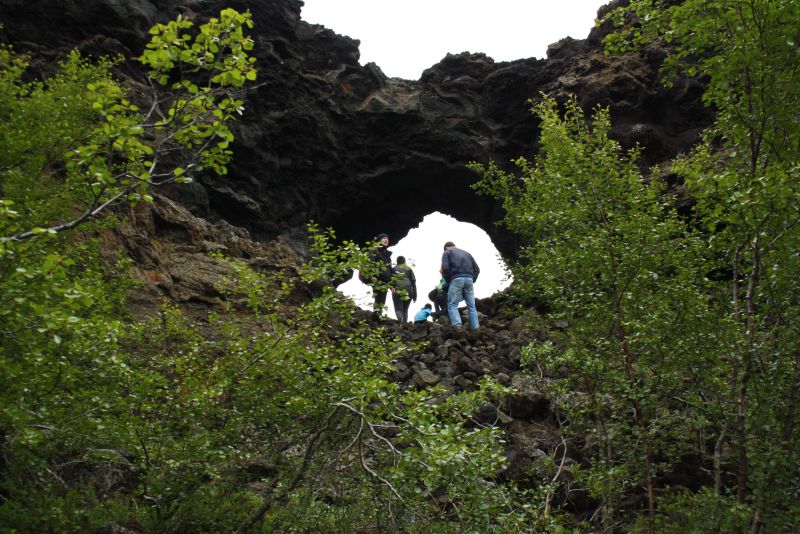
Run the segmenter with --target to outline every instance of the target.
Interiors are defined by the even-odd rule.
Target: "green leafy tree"
[[[196,30],[182,19],[153,28],[151,42],[140,59],[150,71],[149,97],[132,95],[111,73],[114,61],[92,63],[73,53],[53,77],[41,82],[23,83],[25,63],[7,48],[0,49],[0,112],[7,123],[0,145],[0,296],[6,304],[0,312],[0,434],[2,441],[0,524],[19,531],[85,532],[113,522],[156,532],[228,532],[238,530],[353,531],[373,520],[386,528],[411,531],[518,530],[526,514],[517,510],[512,491],[494,481],[505,462],[497,429],[465,426],[471,413],[504,390],[488,381],[480,391],[434,402],[442,391],[405,392],[386,378],[394,360],[409,348],[383,331],[362,323],[352,302],[320,282],[357,268],[369,269],[367,255],[357,246],[334,247],[323,233],[311,232],[315,260],[304,269],[301,278],[256,272],[241,261],[217,257],[231,275],[219,287],[223,305],[195,321],[169,305],[153,318],[141,320],[125,316],[127,261],[112,262],[94,235],[100,226],[113,226],[112,207],[149,200],[154,188],[206,169],[223,172],[230,156],[228,121],[242,111],[241,90],[254,76],[248,36],[249,16],[226,10]],[[313,283],[317,294],[289,309],[287,295]]]
[[[94,306],[89,274],[83,284],[76,276],[83,270],[100,274],[91,250],[77,245],[75,236],[59,235],[106,213],[114,205],[150,199],[150,188],[173,181],[190,181],[189,174],[207,166],[221,173],[230,157],[229,144],[231,136],[227,123],[242,110],[243,102],[236,96],[245,79],[254,79],[253,59],[246,54],[253,42],[242,30],[251,25],[250,15],[224,9],[219,18],[202,25],[194,39],[190,34],[192,24],[181,19],[152,29],[153,40],[140,60],[151,69],[152,94],[145,114],[129,100],[128,91],[109,74],[113,63],[103,59],[95,65],[73,52],[57,73],[45,82],[23,82],[26,62],[7,47],[0,47],[0,115],[5,126],[0,134],[0,273],[3,279],[5,354],[20,354],[33,342],[22,333],[50,333],[56,344],[80,319],[81,311]]]
[[[710,235],[708,243],[716,263],[716,272],[727,273],[727,281],[719,283],[719,303],[726,303],[726,319],[738,326],[731,336],[729,353],[724,360],[728,366],[731,392],[726,409],[727,430],[737,449],[735,495],[739,506],[748,506],[752,533],[797,522],[797,507],[790,504],[796,495],[797,477],[788,475],[798,458],[797,410],[800,381],[800,361],[797,357],[797,308],[798,296],[796,252],[800,237],[797,180],[800,158],[800,127],[795,112],[800,104],[800,55],[798,51],[800,3],[794,0],[748,0],[737,2],[690,0],[682,2],[634,1],[627,8],[614,10],[609,16],[624,27],[606,39],[610,51],[634,48],[659,39],[668,42],[671,52],[664,66],[667,74],[703,75],[706,80],[705,102],[714,109],[718,117],[705,142],[690,155],[678,160],[675,167],[698,202],[694,214]]]
[[[173,181],[189,181],[189,174],[207,168],[221,172],[230,157],[228,122],[242,111],[241,80],[253,80],[252,40],[242,32],[251,25],[249,15],[227,10],[200,27],[194,38],[192,25],[182,20],[152,29],[153,41],[140,60],[151,68],[150,98],[138,94],[139,108],[132,103],[132,92],[110,74],[116,60],[89,61],[73,52],[46,81],[25,82],[26,61],[7,46],[0,47],[0,114],[4,126],[0,135],[0,297],[5,302],[0,315],[0,391],[0,434],[4,443],[2,524],[37,530],[85,530],[86,524],[96,519],[90,496],[69,487],[60,474],[71,466],[87,465],[105,455],[103,462],[120,469],[128,461],[108,448],[108,411],[113,409],[117,385],[132,380],[121,339],[128,337],[121,312],[129,282],[111,275],[115,268],[124,273],[125,263],[102,258],[99,244],[87,233],[66,230],[95,228],[87,223],[100,220],[115,205],[149,200],[151,188]]]
[[[273,359],[277,367],[253,393],[263,410],[265,389],[279,383],[283,391],[273,399],[275,412],[263,420],[281,422],[279,440],[284,440],[294,427],[297,443],[305,444],[301,454],[285,459],[287,482],[269,488],[260,507],[239,527],[242,532],[263,519],[272,528],[296,525],[297,505],[307,508],[309,500],[321,506],[325,492],[337,488],[360,504],[348,506],[347,519],[353,522],[365,509],[376,515],[375,523],[391,530],[436,530],[467,529],[516,531],[527,516],[519,510],[512,489],[490,483],[505,465],[498,429],[482,427],[468,429],[463,426],[471,414],[507,390],[490,381],[484,381],[477,392],[454,395],[440,403],[432,402],[442,391],[403,391],[386,377],[394,361],[411,348],[388,336],[386,331],[360,322],[355,306],[327,284],[316,299],[298,310],[292,329],[279,343],[292,349]],[[369,267],[369,254],[351,241],[335,246],[333,231],[320,232],[315,225],[309,225],[313,258],[303,269],[302,276],[308,282],[335,279],[357,267]],[[297,380],[296,390],[286,390],[293,380]],[[299,495],[306,495],[306,501],[294,503]],[[238,288],[241,274],[234,276]]]
[[[551,346],[547,351],[549,368],[570,368],[567,389],[584,391],[583,401],[572,404],[570,427],[573,440],[585,435],[595,456],[581,476],[601,503],[599,516],[609,526],[617,522],[623,496],[637,487],[644,488],[651,523],[655,518],[657,478],[670,470],[680,451],[692,450],[691,442],[706,428],[709,416],[691,408],[703,404],[703,396],[715,391],[717,345],[723,341],[716,332],[706,298],[705,261],[699,251],[701,243],[671,207],[659,180],[644,181],[637,165],[637,150],[626,151],[608,137],[611,125],[608,110],[596,109],[589,120],[573,98],[568,101],[562,117],[554,100],[545,97],[533,107],[541,122],[541,151],[535,163],[517,159],[518,177],[503,171],[494,164],[471,166],[484,176],[476,188],[503,201],[506,225],[527,239],[520,251],[521,264],[515,268],[515,278],[545,297],[570,326],[562,354]]]
[[[43,233],[53,234],[75,227],[102,214],[120,202],[151,200],[150,189],[167,183],[191,181],[191,174],[206,168],[222,174],[231,155],[229,147],[233,137],[227,124],[245,109],[240,93],[245,82],[255,80],[254,58],[247,55],[254,42],[242,32],[253,25],[249,16],[227,8],[192,35],[192,23],[181,18],[151,29],[152,39],[139,61],[148,68],[151,93],[140,105],[132,104],[129,90],[111,77],[107,60],[94,67],[74,52],[63,65],[59,74],[44,83],[23,83],[24,62],[5,47],[0,57],[3,84],[0,113],[8,127],[2,133],[0,158],[4,211],[2,244],[18,241]],[[33,180],[55,185],[62,195],[54,195],[45,187],[29,187]]]

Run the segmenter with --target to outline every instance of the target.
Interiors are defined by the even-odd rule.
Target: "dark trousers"
[[[405,323],[408,319],[408,311],[410,306],[411,300],[407,298],[404,300],[400,295],[394,294],[393,297],[393,302],[397,319],[401,322]]]
[[[435,300],[434,301],[435,313],[446,313],[447,309],[447,289],[439,290],[439,291]]]
[[[374,311],[377,315],[386,306],[386,302],[387,290],[385,289],[381,290],[377,290],[373,288],[374,302]]]

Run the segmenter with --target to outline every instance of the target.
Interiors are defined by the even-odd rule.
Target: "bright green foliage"
[[[716,287],[717,301],[724,306],[722,320],[731,325],[727,363],[731,391],[724,403],[726,440],[737,450],[728,467],[736,479],[735,489],[737,513],[745,509],[751,532],[779,530],[798,521],[798,475],[789,468],[800,460],[797,416],[800,385],[800,360],[798,356],[798,247],[800,243],[800,215],[797,179],[800,174],[800,125],[795,114],[800,105],[800,32],[800,1],[747,0],[739,2],[689,0],[671,6],[669,2],[633,1],[630,6],[640,21],[607,39],[613,49],[636,46],[658,38],[668,41],[674,49],[665,66],[668,71],[704,75],[708,81],[704,99],[717,113],[716,125],[708,132],[706,143],[687,156],[679,159],[674,166],[697,202],[695,213],[698,223],[710,232],[708,244],[716,273],[724,273]],[[622,10],[610,14],[619,21]]]
[[[516,524],[525,514],[515,512],[509,490],[487,483],[505,466],[497,428],[464,429],[464,420],[487,402],[487,395],[503,395],[506,390],[487,380],[478,392],[452,396],[440,403],[433,401],[438,391],[401,391],[386,378],[393,361],[409,348],[387,337],[383,330],[372,328],[356,320],[356,308],[328,285],[315,300],[298,310],[292,330],[283,332],[271,358],[276,366],[274,375],[262,376],[263,383],[253,391],[255,404],[246,413],[265,408],[265,392],[279,383],[281,390],[274,392],[275,408],[281,408],[260,418],[280,430],[280,441],[296,433],[296,443],[308,443],[304,457],[310,465],[299,464],[300,456],[285,466],[294,477],[313,471],[317,473],[313,487],[303,482],[265,497],[267,525],[294,528],[297,514],[303,515],[310,502],[326,510],[324,514],[341,514],[353,529],[364,525],[363,510],[371,510],[376,522],[391,530],[448,531],[455,529],[501,530],[503,523]],[[359,247],[351,243],[334,247],[330,230],[322,234],[311,225],[313,261],[305,266],[302,275],[309,282],[351,271],[368,259]],[[333,492],[348,501],[347,509],[323,504],[324,496]],[[259,360],[253,369],[262,369],[270,363]],[[296,495],[306,495],[306,499],[294,504]],[[265,440],[277,437],[273,430]],[[291,505],[289,511],[276,504]],[[284,463],[292,458],[279,457]]]
[[[0,134],[0,160],[2,195],[15,211],[13,220],[7,212],[0,221],[0,235],[6,236],[18,232],[18,228],[47,227],[51,221],[70,218],[75,207],[81,200],[81,192],[63,186],[63,176],[58,176],[65,164],[64,155],[71,147],[88,141],[98,121],[86,91],[88,85],[96,83],[111,83],[108,71],[111,64],[105,60],[95,66],[74,53],[61,65],[61,70],[45,83],[25,83],[21,81],[25,68],[25,63],[6,49],[1,64],[3,80],[0,101],[0,113],[4,127]]]
[[[689,0],[675,3],[659,0],[633,0],[628,7],[613,11],[607,16],[622,25],[635,13],[639,24],[628,24],[622,32],[610,34],[606,40],[607,49],[615,51],[638,47],[659,38],[667,42],[673,49],[665,65],[668,74],[683,73],[708,77],[703,100],[717,112],[717,125],[712,134],[721,135],[725,143],[739,148],[744,164],[756,167],[796,159],[800,138],[800,128],[793,112],[800,102],[800,79],[798,46],[800,42],[800,3],[796,0],[746,0],[733,2],[724,0]]]
[[[168,179],[172,176],[179,181],[196,166],[209,167],[219,173],[224,173],[231,153],[227,148],[234,137],[225,123],[243,112],[243,101],[237,97],[237,89],[256,79],[255,58],[247,55],[254,45],[253,40],[244,34],[244,29],[253,26],[249,13],[241,14],[232,9],[223,9],[218,19],[214,18],[201,26],[194,38],[187,31],[193,27],[191,22],[179,18],[165,25],[156,25],[150,32],[153,36],[140,60],[150,69],[150,76],[161,85],[170,86],[172,90],[187,93],[185,97],[175,100],[167,110],[151,110],[158,115],[152,117],[154,129],[170,132],[162,138],[162,148],[167,148],[171,142],[197,153],[200,158],[197,162],[190,162],[187,167],[174,167],[170,172],[156,178],[151,171],[150,179]],[[172,81],[176,68],[180,73],[179,79]]]
[[[664,70],[667,85],[676,74],[702,75],[708,86],[703,99],[718,115],[703,144],[671,165],[695,202],[690,217],[677,218],[656,174],[644,181],[634,164],[636,152],[626,153],[608,139],[608,114],[600,110],[589,122],[571,101],[562,120],[548,100],[535,108],[542,121],[542,156],[535,164],[518,160],[521,177],[509,176],[494,165],[476,168],[485,175],[480,187],[504,201],[507,225],[529,239],[514,277],[524,291],[546,296],[571,325],[552,345],[528,348],[523,355],[525,365],[544,362],[568,376],[560,385],[570,408],[570,435],[585,435],[591,459],[575,475],[601,500],[596,518],[615,522],[615,504],[669,477],[672,462],[691,457],[711,473],[701,490],[648,494],[649,513],[639,515],[630,528],[661,532],[794,531],[800,514],[797,465],[800,460],[797,417],[800,396],[798,249],[800,238],[797,179],[800,174],[800,127],[795,115],[800,106],[799,2],[795,1],[635,0],[607,15],[622,28],[605,39],[609,51],[631,50],[661,39],[670,46]]]
[[[518,159],[519,178],[502,171],[494,164],[472,166],[484,175],[476,187],[503,200],[507,225],[527,238],[514,278],[544,297],[571,325],[563,342],[569,349],[560,352],[553,346],[527,349],[523,359],[542,358],[551,369],[569,369],[563,392],[582,390],[583,398],[572,395],[570,437],[587,439],[595,460],[578,476],[601,502],[602,520],[613,525],[622,498],[634,487],[645,487],[651,511],[655,506],[654,486],[659,475],[670,472],[678,450],[687,450],[707,425],[707,414],[691,409],[714,390],[718,357],[725,340],[707,306],[704,258],[696,252],[702,244],[673,211],[659,181],[644,182],[635,163],[637,151],[625,151],[609,137],[610,123],[608,110],[597,109],[589,121],[572,99],[561,117],[553,100],[545,98],[533,108],[542,122],[541,151],[536,164]]]
[[[336,239],[335,233],[331,228],[322,233],[314,222],[307,225],[313,244],[314,256],[308,266],[310,278],[317,280],[325,280],[333,285],[337,285],[351,278],[354,270],[358,270],[360,277],[369,282],[370,287],[374,290],[390,291],[404,275],[395,272],[388,283],[378,278],[378,273],[384,269],[384,265],[373,260],[371,253],[378,243],[370,243],[360,246],[356,243],[346,240],[340,244],[334,246]],[[399,290],[398,294],[407,296],[405,290]]]
[[[376,273],[377,267],[370,259],[368,246],[362,247],[351,241],[346,240],[340,244],[336,245],[336,236],[332,228],[322,232],[315,223],[310,223],[307,228],[312,244],[311,248],[314,252],[313,260],[305,266],[308,279],[330,281],[337,281],[350,279],[354,268],[364,273],[367,278],[373,278]]]
[[[183,169],[198,169],[204,164],[219,168],[227,159],[229,132],[224,124],[241,105],[220,82],[197,85],[195,91],[174,91],[168,102],[156,91],[144,115],[130,102],[126,91],[109,72],[114,63],[105,59],[94,64],[74,53],[45,81],[23,82],[27,64],[8,47],[0,47],[0,168],[0,299],[4,303],[0,315],[0,427],[4,456],[2,523],[30,531],[85,531],[87,525],[100,520],[92,504],[103,498],[98,487],[69,488],[59,473],[100,465],[124,471],[131,466],[113,447],[132,449],[117,433],[120,383],[149,384],[150,380],[133,374],[129,354],[120,343],[130,339],[121,311],[130,281],[110,277],[110,270],[126,271],[124,263],[100,257],[99,244],[83,235],[61,233],[96,218],[116,203],[149,199],[149,187],[186,177],[173,166],[182,161]],[[204,32],[220,41],[210,72],[219,72],[233,44],[240,47],[247,39],[232,31],[233,38],[212,29]],[[198,97],[205,101],[206,115],[180,112]],[[249,16],[228,13],[229,25],[248,25]],[[181,122],[168,120],[168,116],[192,118]],[[176,147],[191,149],[179,156]]]
[[[232,134],[227,124],[243,112],[243,102],[238,95],[245,82],[255,79],[254,59],[246,53],[253,48],[253,40],[243,34],[243,29],[252,26],[250,16],[228,9],[199,28],[197,37],[191,38],[192,24],[181,19],[152,29],[152,40],[139,60],[150,69],[152,93],[141,108],[132,103],[128,91],[108,74],[112,63],[105,60],[94,66],[74,52],[62,66],[58,74],[43,83],[23,83],[25,64],[6,47],[0,53],[0,80],[0,115],[7,126],[0,134],[0,164],[3,204],[10,202],[18,217],[11,218],[7,210],[0,221],[0,244],[27,239],[44,232],[53,233],[72,228],[103,214],[109,207],[122,202],[150,201],[150,188],[168,183],[191,181],[191,174],[206,168],[223,174],[231,155]],[[168,84],[169,94],[159,87]]]
[[[152,531],[234,531],[242,524],[264,520],[265,529],[297,531],[328,524],[333,530],[352,531],[378,520],[392,529],[415,531],[516,531],[525,514],[516,513],[508,490],[489,483],[504,465],[497,428],[464,429],[466,418],[503,389],[487,381],[479,391],[432,403],[435,392],[402,392],[385,378],[393,362],[408,347],[356,319],[356,307],[332,288],[326,287],[317,298],[291,312],[282,305],[289,287],[286,278],[255,273],[241,262],[229,260],[230,278],[219,286],[230,306],[209,317],[205,327],[187,320],[176,308],[165,308],[160,315],[140,324],[114,321],[110,312],[81,320],[82,328],[37,355],[26,354],[4,389],[4,455],[10,460],[3,481],[6,500],[0,510],[2,521],[30,531],[52,526],[60,530],[84,531],[104,521],[137,521]],[[106,471],[123,473],[124,486],[107,488],[91,474]],[[267,473],[247,474],[243,467],[251,463],[273,466]],[[243,489],[246,480],[265,488],[261,495]],[[87,478],[87,483],[72,487],[76,472]],[[320,264],[304,273],[312,277]]]
[[[42,236],[17,242],[6,238],[0,239],[0,299],[4,303],[0,312],[0,433],[3,438],[4,469],[2,483],[4,496],[14,496],[14,502],[3,501],[0,524],[19,525],[22,530],[43,531],[61,524],[66,531],[77,531],[90,517],[78,493],[65,488],[47,458],[56,458],[58,463],[67,462],[64,450],[98,431],[94,419],[86,415],[106,409],[105,399],[95,399],[83,385],[113,379],[118,370],[105,365],[123,328],[111,311],[121,308],[127,284],[120,280],[116,291],[109,291],[96,242],[43,230],[53,221],[73,218],[82,205],[82,193],[64,185],[64,153],[68,148],[86,142],[98,122],[86,94],[86,85],[109,81],[107,61],[94,66],[73,54],[47,83],[21,83],[26,64],[5,47],[0,52],[0,113],[5,127],[0,132],[0,234],[8,237],[34,228]]]
[[[173,180],[186,180],[186,171],[205,164],[218,168],[227,161],[230,132],[224,124],[241,105],[222,83],[185,84],[167,101],[156,91],[145,115],[130,102],[126,90],[109,74],[113,63],[103,59],[95,65],[73,52],[54,75],[42,82],[23,82],[26,63],[5,46],[0,49],[0,114],[4,126],[0,135],[0,298],[4,303],[0,316],[0,361],[3,398],[1,415],[7,471],[3,485],[16,498],[4,506],[5,524],[29,525],[31,530],[45,530],[51,525],[62,525],[65,530],[80,530],[91,514],[72,501],[81,498],[67,489],[49,459],[63,453],[57,461],[79,464],[113,442],[106,434],[111,428],[106,418],[118,400],[117,386],[132,380],[127,354],[119,345],[127,330],[120,315],[129,282],[122,278],[109,283],[110,258],[100,261],[98,244],[82,236],[62,232],[94,219],[115,203],[149,200],[149,187]],[[251,62],[239,49],[248,42],[239,29],[249,24],[249,16],[225,12],[229,28],[222,31],[205,25],[202,32],[219,43],[207,73],[217,73],[228,68],[227,57],[233,47],[241,61]],[[182,112],[196,100],[204,102],[205,114]],[[191,149],[179,158],[176,148]],[[36,507],[42,514],[29,514]],[[176,43],[167,50],[181,49]],[[124,263],[116,267],[124,274]],[[173,166],[182,161],[181,171]],[[154,40],[163,34],[157,29]]]

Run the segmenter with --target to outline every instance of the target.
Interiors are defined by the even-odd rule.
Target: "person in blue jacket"
[[[432,312],[431,309],[432,307],[430,303],[426,303],[424,307],[417,312],[414,317],[414,324],[421,324],[425,323]]]
[[[475,307],[474,290],[473,284],[477,279],[480,272],[480,268],[470,253],[455,246],[453,242],[449,241],[444,244],[444,250],[441,261],[441,272],[449,284],[447,308],[452,326],[461,326],[461,316],[457,306],[461,300],[465,301],[467,307],[471,329],[477,329],[479,325],[477,311]]]

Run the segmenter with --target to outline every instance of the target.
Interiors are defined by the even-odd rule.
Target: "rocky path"
[[[442,392],[430,402],[442,401],[448,395],[465,391],[474,391],[482,377],[491,376],[499,383],[514,389],[511,394],[493,404],[487,404],[473,418],[474,424],[497,426],[503,429],[507,445],[506,453],[510,463],[503,476],[526,486],[551,481],[555,474],[547,457],[553,458],[557,467],[571,463],[558,430],[558,417],[553,405],[543,391],[545,377],[540,374],[523,370],[521,366],[522,349],[530,343],[542,343],[547,333],[533,329],[523,316],[514,317],[501,310],[494,298],[478,301],[481,326],[478,330],[452,327],[446,315],[421,325],[408,324],[404,327],[394,320],[384,321],[383,326],[391,333],[407,341],[414,349],[396,363],[392,379],[406,387],[419,389],[436,387]],[[561,469],[561,476],[568,476],[568,469]]]

